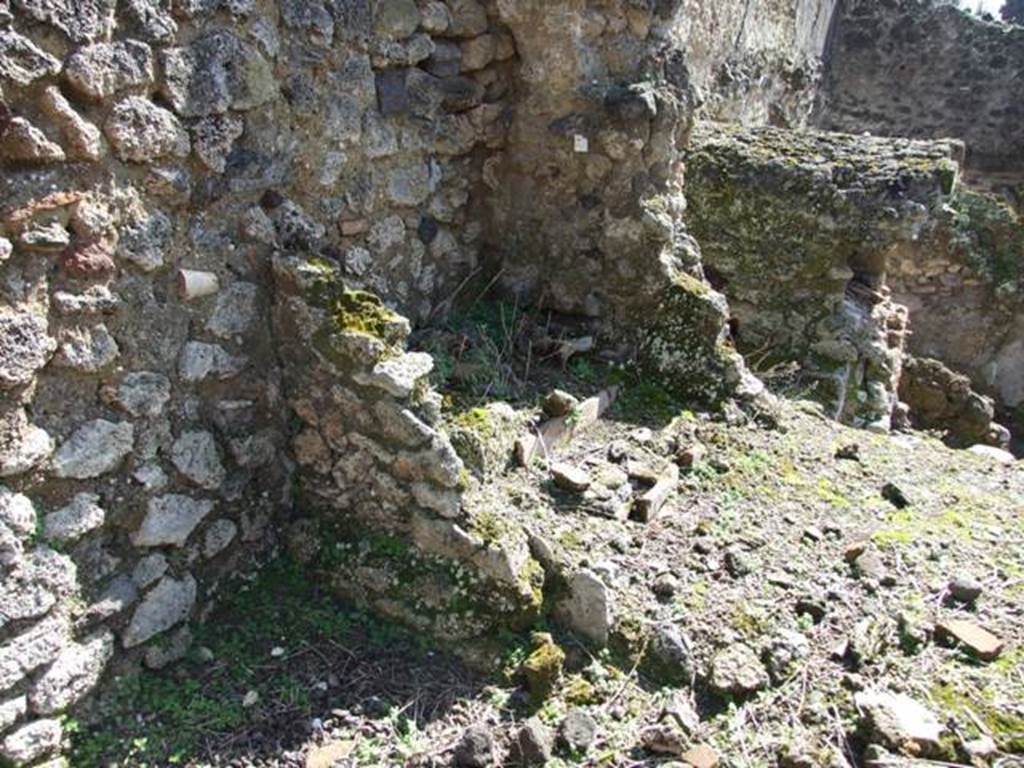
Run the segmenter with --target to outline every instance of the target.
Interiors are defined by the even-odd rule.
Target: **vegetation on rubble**
[[[1017,212],[1004,201],[989,195],[960,188],[950,202],[952,239],[951,248],[964,262],[999,288],[1015,291],[1019,289],[1024,271],[1024,223]]]

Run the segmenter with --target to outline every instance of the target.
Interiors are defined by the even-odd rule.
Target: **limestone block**
[[[201,500],[179,494],[168,494],[151,499],[148,503],[146,515],[139,529],[132,537],[133,544],[138,547],[183,546],[191,533],[214,508],[214,502],[210,500]]]
[[[96,419],[81,426],[60,446],[53,459],[53,470],[57,477],[79,479],[93,478],[112,471],[118,467],[123,459],[132,452],[134,441],[134,428],[132,424],[125,422],[116,423],[101,419]]]
[[[53,660],[69,642],[70,627],[66,618],[59,616],[52,616],[42,620],[7,642],[0,646],[0,691],[7,690],[20,681],[31,672]]]
[[[191,574],[186,574],[182,579],[176,580],[166,575],[145,597],[134,613],[130,622],[122,636],[122,643],[125,648],[132,648],[169,629],[187,618],[196,602],[197,584]]]
[[[8,734],[0,746],[0,756],[18,765],[27,765],[56,751],[60,746],[63,735],[63,727],[58,719],[45,719],[31,722]]]
[[[181,434],[174,443],[171,450],[171,459],[178,471],[198,486],[210,490],[217,490],[225,479],[226,472],[221,461],[218,446],[212,434],[206,431],[189,431]]]
[[[54,75],[60,71],[61,63],[55,58],[39,48],[29,39],[11,30],[0,30],[0,80],[6,80],[15,85],[24,87],[41,78]]]
[[[190,152],[190,143],[188,134],[172,113],[141,97],[131,96],[116,104],[104,125],[104,132],[121,160],[136,163],[150,163],[164,157],[186,157]]]
[[[45,164],[63,162],[66,158],[62,148],[51,140],[38,128],[26,119],[21,117],[14,117],[8,123],[6,129],[0,138],[0,158],[16,163],[35,164]]]
[[[98,43],[81,48],[70,56],[65,67],[64,75],[73,89],[83,97],[100,101],[105,100],[126,89],[145,87],[153,81],[154,76],[152,52],[149,45],[138,41],[129,40],[110,43]]]
[[[50,540],[63,543],[72,542],[103,525],[105,518],[105,511],[99,504],[100,498],[97,493],[83,492],[76,495],[68,505],[45,516],[43,529],[45,537]]]
[[[79,644],[71,645],[64,649],[49,668],[34,684],[29,695],[29,704],[33,713],[43,715],[54,715],[78,701],[94,688],[114,651],[114,636],[108,630]]]

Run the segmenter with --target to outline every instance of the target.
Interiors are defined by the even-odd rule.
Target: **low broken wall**
[[[932,210],[953,192],[962,148],[954,142],[923,142],[765,128],[753,129],[707,123],[696,128],[687,158],[688,223],[703,248],[705,266],[713,283],[730,298],[734,338],[740,349],[764,361],[799,360],[816,380],[817,393],[836,419],[887,429],[894,409],[907,328],[907,311],[892,300],[885,280],[893,253],[918,238]]]

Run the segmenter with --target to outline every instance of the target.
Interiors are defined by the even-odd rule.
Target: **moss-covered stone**
[[[551,635],[546,633],[535,633],[532,637],[533,650],[522,665],[522,671],[532,703],[537,707],[550,696],[562,674],[566,656],[562,648],[555,643]]]

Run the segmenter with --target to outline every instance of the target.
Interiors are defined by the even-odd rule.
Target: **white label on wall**
[[[586,136],[579,135],[574,135],[574,151],[577,153],[587,153],[589,150],[589,142]]]

